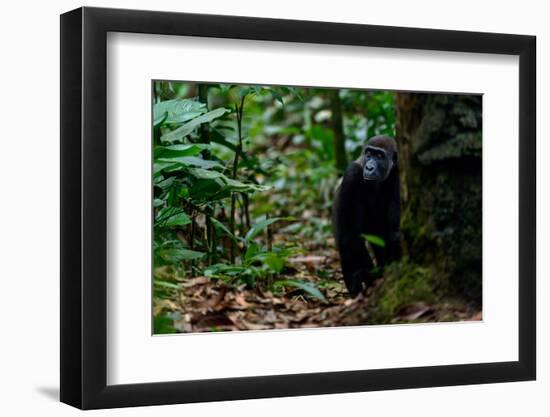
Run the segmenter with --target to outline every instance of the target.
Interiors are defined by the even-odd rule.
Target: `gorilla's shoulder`
[[[352,161],[348,166],[344,174],[344,176],[343,180],[349,181],[352,180],[354,181],[359,180],[362,178],[362,168],[361,164],[357,161]]]

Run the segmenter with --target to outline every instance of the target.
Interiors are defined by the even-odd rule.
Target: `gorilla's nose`
[[[375,167],[375,164],[374,164],[367,162],[367,164],[365,166],[366,171],[370,172],[374,171]]]

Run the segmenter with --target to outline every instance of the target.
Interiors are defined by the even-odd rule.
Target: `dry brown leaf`
[[[407,305],[403,307],[398,311],[394,321],[400,320],[403,321],[409,321],[416,320],[425,315],[434,311],[432,307],[424,303],[420,302],[421,303],[415,303]]]
[[[273,328],[274,327],[266,324],[248,322],[247,320],[243,319],[241,321],[244,326],[249,330],[264,330]]]
[[[187,288],[202,284],[206,284],[206,283],[210,282],[209,278],[204,276],[201,276],[194,278],[184,281],[181,285],[182,287]]]
[[[277,320],[276,314],[275,314],[274,310],[268,310],[264,316],[264,320],[268,323],[275,323]]]
[[[483,319],[482,316],[482,311],[480,311],[478,312],[471,317],[471,320],[477,321],[481,321]]]
[[[209,329],[207,328],[230,326],[234,323],[224,314],[218,313],[211,314],[205,315],[197,320],[194,326]]]
[[[243,307],[243,308],[247,308],[250,307],[250,303],[248,303],[242,293],[236,293],[234,298],[235,298],[236,303]]]

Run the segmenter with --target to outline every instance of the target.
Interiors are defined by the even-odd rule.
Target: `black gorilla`
[[[378,267],[401,257],[400,234],[400,204],[399,175],[396,140],[387,136],[375,136],[368,141],[361,156],[349,165],[336,192],[333,207],[333,229],[340,256],[344,281],[351,296],[355,297],[363,290],[363,281],[368,286],[373,278],[372,271],[374,264],[367,250],[364,235],[374,235],[383,239],[385,243],[384,247],[372,245]]]

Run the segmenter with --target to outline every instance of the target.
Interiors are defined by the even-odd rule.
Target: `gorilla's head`
[[[388,136],[381,135],[372,137],[367,143],[363,151],[362,159],[361,163],[363,171],[363,179],[370,181],[383,181],[387,179],[390,174],[392,169],[397,163],[397,145],[395,139]]]

